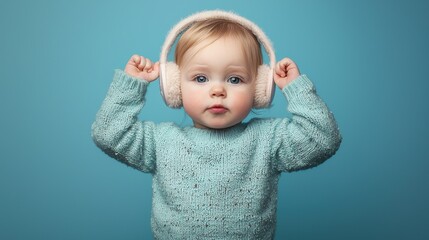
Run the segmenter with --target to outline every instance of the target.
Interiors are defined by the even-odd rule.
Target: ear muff
[[[254,108],[264,108],[269,107],[273,98],[275,88],[273,78],[275,62],[276,63],[274,51],[271,43],[262,30],[254,23],[240,16],[230,12],[217,10],[213,11],[203,11],[190,16],[179,22],[168,34],[161,51],[160,60],[160,90],[165,102],[170,108],[179,108],[182,106],[182,102],[180,86],[180,71],[178,66],[173,62],[167,62],[168,54],[177,37],[195,22],[213,19],[224,19],[235,22],[250,30],[253,33],[264,48],[270,60],[270,65],[261,65],[258,70],[255,89]]]

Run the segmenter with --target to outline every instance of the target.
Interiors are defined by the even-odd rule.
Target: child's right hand
[[[125,67],[125,73],[133,77],[145,80],[149,82],[156,80],[159,76],[159,62],[154,63],[153,65],[152,61],[142,56],[137,55],[133,55],[129,60]]]

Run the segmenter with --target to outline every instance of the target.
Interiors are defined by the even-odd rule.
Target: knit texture
[[[153,174],[153,191],[151,224],[155,239],[273,239],[276,223],[277,189],[280,173],[310,168],[322,163],[336,152],[341,142],[341,137],[332,113],[318,96],[312,83],[304,74],[282,90],[288,101],[288,109],[292,114],[292,119],[255,119],[223,130],[210,130],[191,127],[180,127],[173,123],[156,124],[148,121],[140,121],[136,118],[144,104],[144,98],[148,82],[129,77],[123,71],[117,70],[107,95],[92,127],[92,136],[96,144],[110,156],[138,170]]]

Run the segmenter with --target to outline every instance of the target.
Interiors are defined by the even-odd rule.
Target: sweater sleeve
[[[273,130],[273,143],[272,154],[275,160],[274,165],[280,171],[295,171],[314,167],[322,163],[335,154],[339,147],[342,139],[336,122],[332,113],[317,94],[313,84],[305,75],[301,75],[282,90],[288,101],[288,110],[292,115],[292,119],[283,119],[275,122]]]
[[[96,145],[107,154],[112,157],[127,165],[144,172],[153,172],[155,167],[155,142],[154,138],[155,124],[151,122],[143,122],[137,120],[137,116],[140,112],[144,104],[144,98],[149,82],[131,77],[121,70],[116,70],[113,81],[110,86],[108,93],[102,104],[96,116],[96,118],[92,126],[92,137]]]

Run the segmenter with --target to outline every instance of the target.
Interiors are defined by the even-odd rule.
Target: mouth
[[[222,105],[216,104],[217,105],[210,106],[207,110],[211,113],[216,114],[220,114],[224,113],[228,111],[228,109]]]

